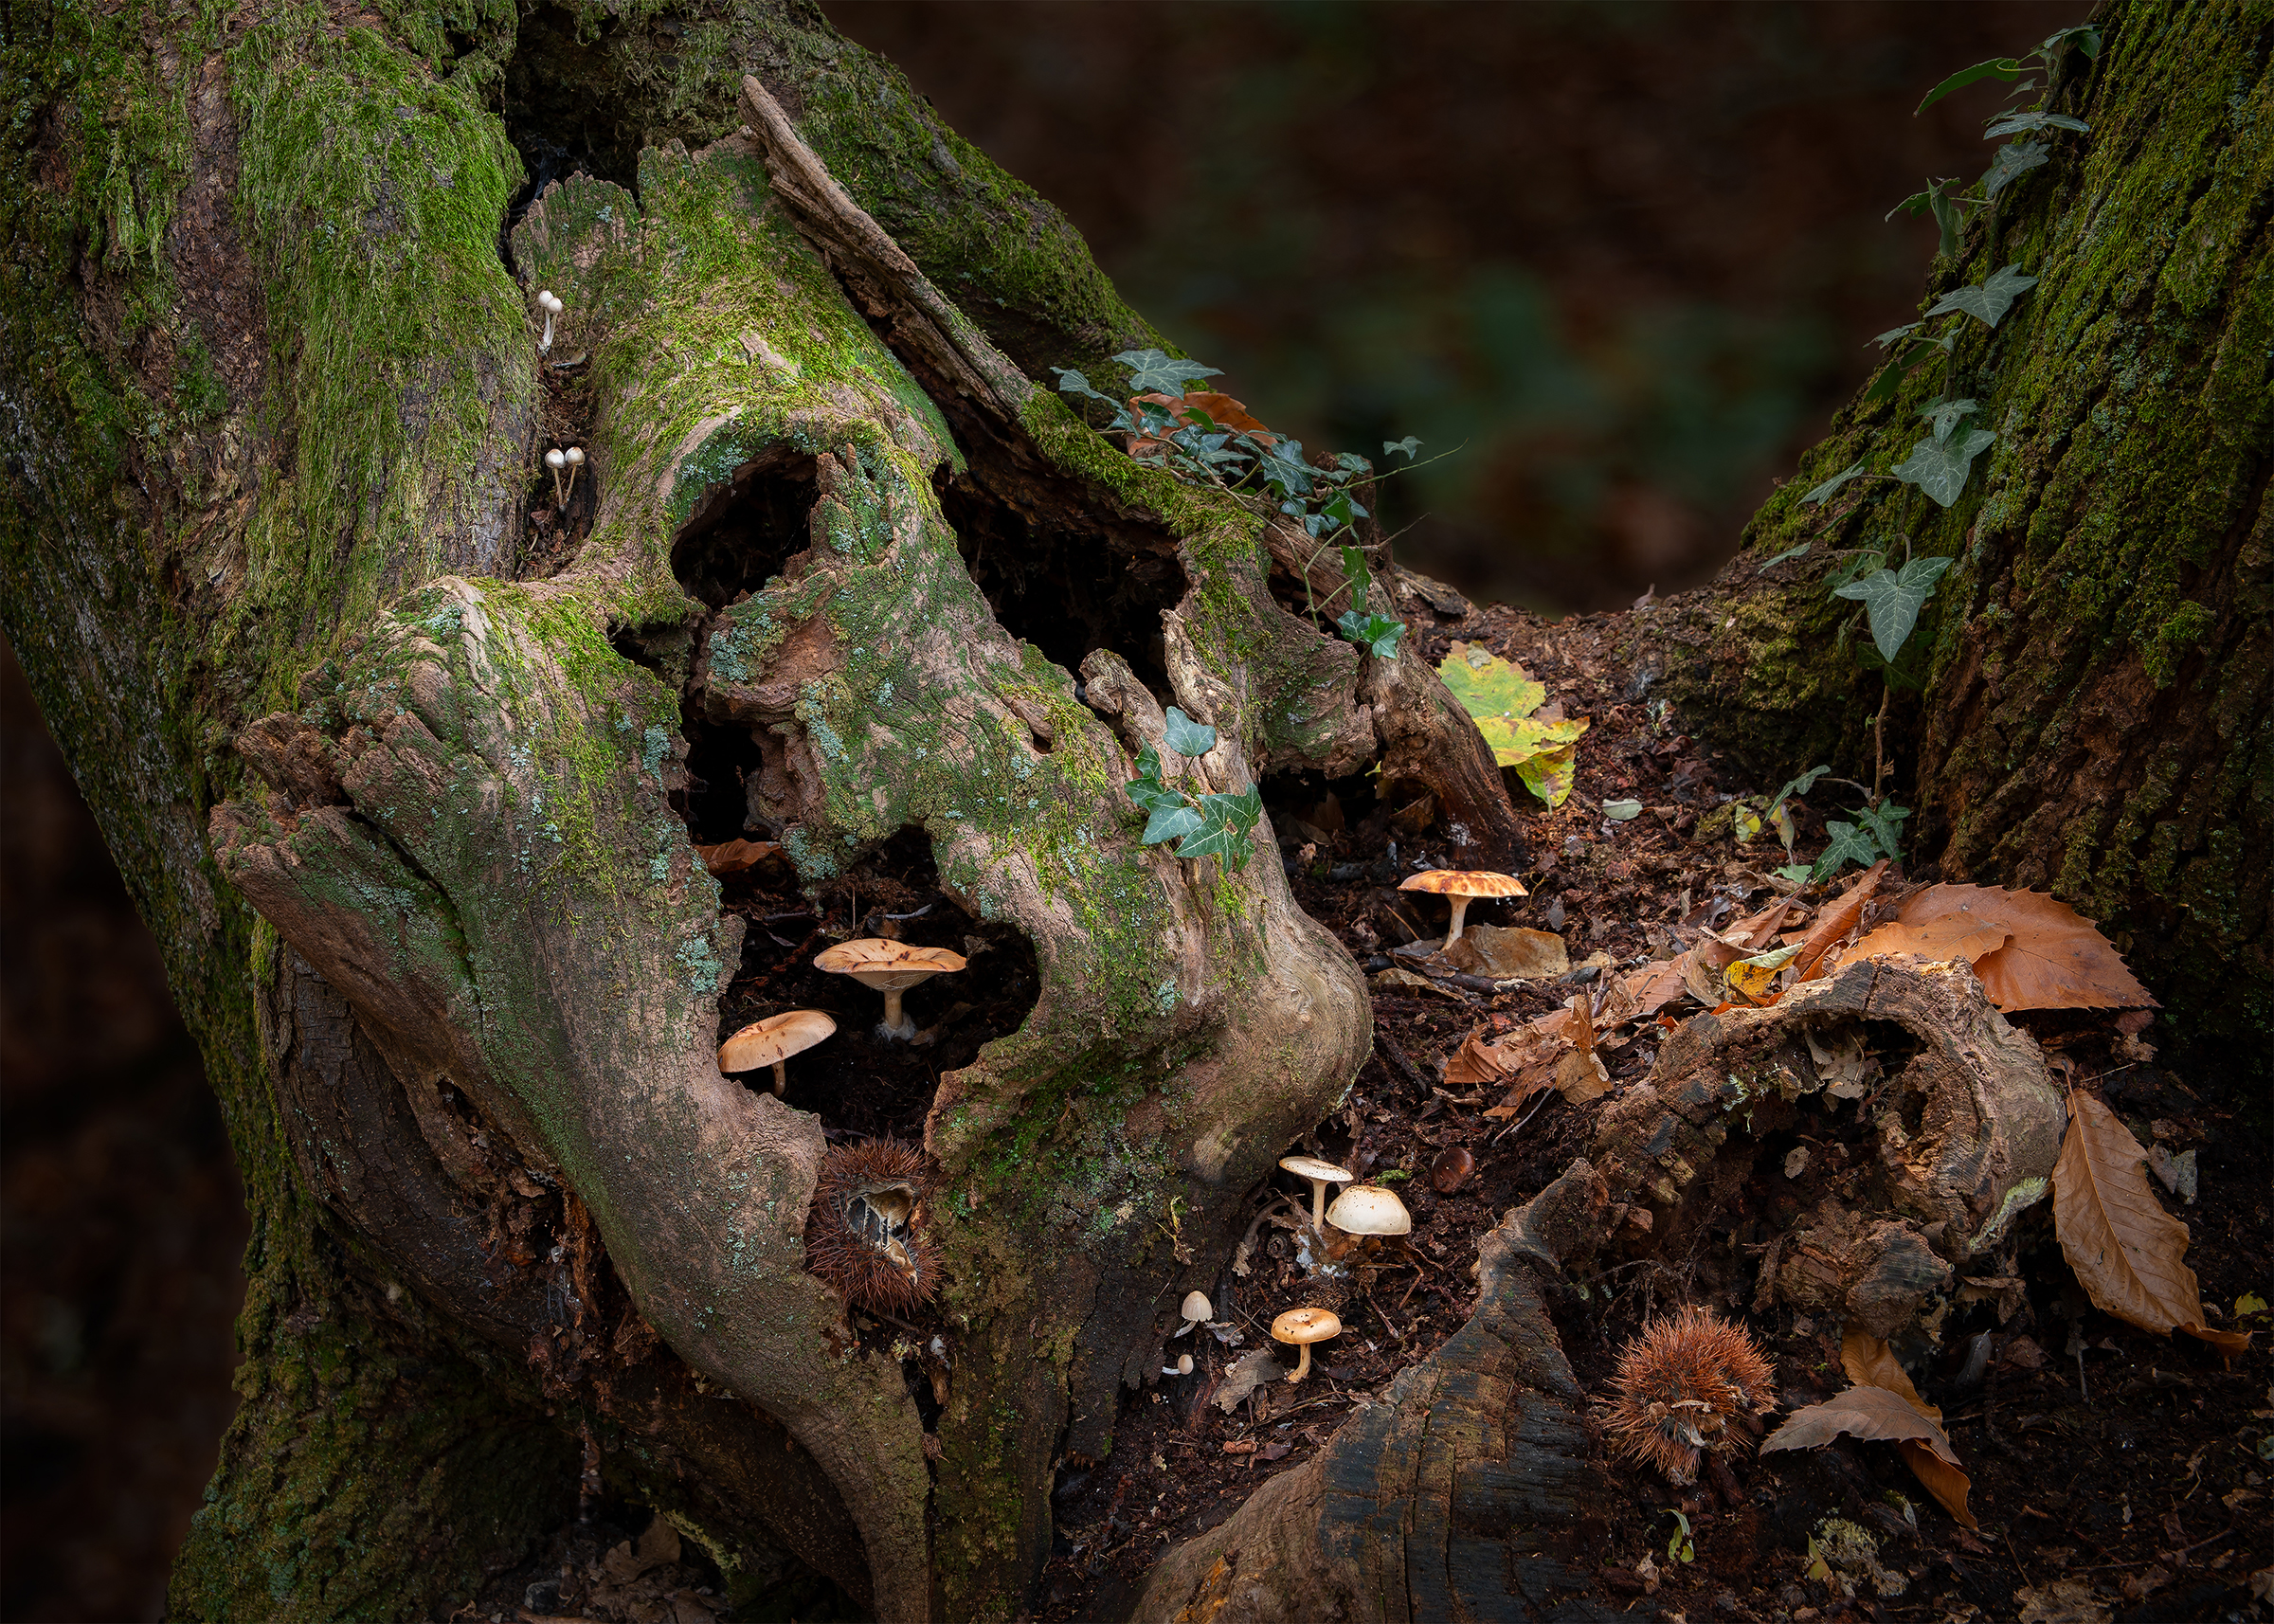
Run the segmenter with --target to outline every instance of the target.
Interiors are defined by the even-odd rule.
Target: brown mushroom
[[[824,972],[846,975],[885,994],[885,1017],[878,1030],[887,1037],[904,1039],[914,1037],[917,1028],[902,1010],[902,994],[935,974],[962,971],[967,961],[949,949],[918,947],[881,938],[863,938],[841,943],[823,951],[812,962]]]
[[[1462,933],[1466,908],[1472,899],[1522,896],[1529,893],[1514,876],[1490,872],[1432,870],[1410,875],[1398,889],[1447,895],[1452,908],[1446,946],[1459,939]]]
[[[1410,1216],[1399,1198],[1387,1188],[1367,1184],[1354,1184],[1341,1193],[1326,1213],[1326,1224],[1346,1237],[1331,1242],[1329,1255],[1339,1257],[1355,1245],[1368,1247],[1378,1244],[1380,1236],[1407,1235],[1413,1226]]]
[[[1297,1367],[1287,1379],[1290,1383],[1302,1381],[1308,1373],[1310,1365],[1310,1344],[1338,1336],[1343,1328],[1338,1317],[1329,1310],[1312,1308],[1299,1308],[1281,1314],[1272,1323],[1270,1333],[1276,1341],[1299,1346],[1300,1356]]]
[[[779,1098],[785,1090],[785,1058],[809,1048],[834,1034],[838,1027],[834,1019],[822,1011],[794,1010],[767,1018],[736,1031],[718,1050],[718,1065],[723,1074],[749,1072],[769,1064],[774,1071],[773,1092]]]
[[[1311,1182],[1313,1194],[1312,1221],[1314,1229],[1319,1227],[1325,1203],[1325,1191],[1328,1183],[1345,1183],[1355,1176],[1352,1171],[1312,1157],[1298,1155],[1281,1158],[1277,1165]]]

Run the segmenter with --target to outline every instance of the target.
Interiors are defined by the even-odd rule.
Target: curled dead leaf
[[[1862,1385],[1850,1388],[1822,1402],[1795,1412],[1759,1446],[1762,1453],[1824,1447],[1843,1434],[1864,1439],[1886,1441],[1916,1440],[1954,1469],[1958,1463],[1943,1429],[1897,1394],[1877,1386]]]
[[[1841,1354],[1843,1369],[1857,1386],[1881,1388],[1901,1398],[1927,1420],[1940,1426],[1941,1411],[1922,1398],[1885,1341],[1852,1326],[1843,1336]],[[1979,1525],[1968,1507],[1972,1481],[1960,1468],[1938,1455],[1928,1442],[1912,1438],[1898,1438],[1896,1446],[1918,1480],[1958,1523],[1970,1528]]]
[[[778,843],[737,839],[718,844],[698,845],[695,849],[711,875],[721,877],[745,872],[778,855],[781,849]]]
[[[1861,919],[1865,906],[1876,893],[1889,866],[1884,857],[1864,873],[1849,890],[1824,908],[1814,927],[1810,929],[1794,960],[1794,982],[1810,981],[1821,967],[1830,970],[1824,963],[1832,948],[1853,929]]]

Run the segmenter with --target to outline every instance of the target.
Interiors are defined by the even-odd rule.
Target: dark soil
[[[1547,623],[1521,611],[1494,608],[1417,639],[1432,659],[1460,636],[1522,663],[1571,714],[1590,717],[1572,798],[1551,812],[1510,783],[1534,836],[1530,897],[1471,907],[1471,922],[1560,929],[1575,972],[1498,994],[1438,979],[1435,993],[1375,994],[1377,1049],[1345,1110],[1301,1146],[1399,1190],[1415,1219],[1411,1244],[1336,1282],[1307,1274],[1269,1204],[1306,1193],[1291,1175],[1259,1196],[1260,1239],[1248,1278],[1226,1276],[1217,1309],[1244,1339],[1231,1347],[1203,1333],[1168,1345],[1195,1352],[1197,1368],[1127,1398],[1109,1458],[1060,1470],[1055,1551],[1038,1597],[1038,1620],[1084,1620],[1127,1593],[1167,1547],[1226,1519],[1268,1476],[1294,1466],[1467,1321],[1478,1237],[1586,1150],[1602,1102],[1574,1107],[1554,1093],[1511,1120],[1481,1115],[1495,1101],[1445,1089],[1443,1062],[1471,1031],[1489,1038],[1562,1002],[1610,965],[1666,954],[1669,925],[1754,912],[1780,893],[1767,871],[1787,861],[1772,835],[1740,848],[1721,819],[1696,833],[1732,793],[1776,789],[1734,782],[1626,680],[1598,616]],[[2274,1470],[2274,1398],[2262,1347],[2229,1363],[2205,1344],[2153,1337],[2090,1308],[2074,1283],[2041,1203],[2016,1228],[2012,1273],[2025,1284],[2003,1300],[1958,1304],[1941,1323],[1939,1344],[1898,1344],[1923,1396],[1940,1406],[1972,1485],[1970,1533],[1929,1498],[1890,1445],[1843,1439],[1828,1450],[1755,1456],[1748,1446],[1687,1489],[1628,1463],[1609,1463],[1616,1501],[1595,1598],[1615,1609],[1670,1619],[2007,1618],[2072,1579],[2121,1620],[2260,1616],[2248,1577],[2274,1561],[2265,1480]],[[2195,1235],[2190,1257],[2219,1326],[2246,1291],[2274,1298],[2266,1151],[2217,1080],[2173,1076],[2122,1044],[2109,1015],[2077,1012],[2016,1017],[2124,1115],[2141,1142],[2198,1150],[2200,1199],[2180,1211]],[[1767,1233],[1784,1205],[1779,1144],[1722,1228],[1708,1227],[1689,1254],[1615,1267],[1555,1315],[1579,1380],[1599,1393],[1623,1344],[1651,1314],[1703,1302],[1745,1326],[1774,1359],[1786,1411],[1842,1389],[1839,1326],[1779,1308],[1750,1311]],[[1390,889],[1395,875],[1443,857],[1431,831],[1357,785],[1281,786],[1272,809],[1299,900],[1371,970],[1393,965],[1385,949],[1443,929],[1443,904]],[[1266,1340],[1272,1316],[1304,1302],[1333,1308],[1345,1326],[1304,1386],[1268,1385],[1227,1415],[1207,1401],[1227,1364]],[[1872,1534],[1900,1595],[1807,1578],[1810,1539],[1826,1517],[1847,1518]],[[1639,1085],[1655,1052],[1655,1026],[1601,1044],[1616,1088]],[[1821,849],[1821,816],[1801,808],[1799,856]],[[1669,1557],[1679,1510],[1693,1531],[1693,1560]],[[1633,821],[1605,821],[1602,801],[1643,802]]]

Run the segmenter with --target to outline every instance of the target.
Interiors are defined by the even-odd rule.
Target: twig
[[[1427,1094],[1429,1086],[1414,1063],[1393,1038],[1377,1026],[1374,1036],[1375,1047],[1388,1067],[1409,1086]]]

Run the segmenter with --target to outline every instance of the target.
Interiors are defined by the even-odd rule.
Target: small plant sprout
[[[1214,1315],[1213,1304],[1204,1293],[1196,1290],[1188,1293],[1181,1306],[1181,1318],[1182,1323],[1172,1338],[1181,1338],[1190,1333],[1196,1326],[1211,1321]]]
[[[1355,1176],[1352,1171],[1312,1157],[1297,1155],[1281,1159],[1277,1164],[1283,1169],[1296,1174],[1311,1182],[1313,1198],[1311,1219],[1314,1230],[1323,1224],[1326,1187],[1330,1183],[1346,1183]]]
[[[1290,1383],[1302,1381],[1308,1376],[1310,1366],[1310,1344],[1340,1335],[1343,1328],[1338,1317],[1328,1310],[1313,1308],[1299,1308],[1281,1314],[1272,1323],[1271,1333],[1274,1340],[1299,1347],[1299,1360],[1296,1368],[1287,1379]]]
[[[562,470],[568,465],[566,452],[556,447],[547,452],[544,459],[545,463],[551,472],[554,479],[556,495],[556,506],[566,510],[566,496],[562,482]]]
[[[549,353],[554,342],[554,317],[565,312],[565,303],[549,290],[539,290],[534,300],[545,315],[545,324],[537,349],[541,355]]]
[[[586,461],[586,454],[582,448],[572,446],[566,449],[564,455],[568,471],[567,493],[572,496],[577,474]]]

